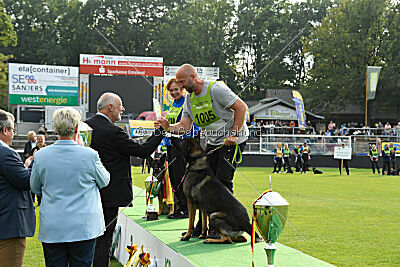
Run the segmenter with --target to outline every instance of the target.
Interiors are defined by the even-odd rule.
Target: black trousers
[[[280,172],[282,165],[282,158],[278,158],[274,157],[274,172]]]
[[[307,152],[306,154],[302,154],[302,156],[301,156],[303,164],[302,165],[302,171],[305,172],[306,172],[306,168],[308,167],[309,163],[309,156]]]
[[[74,242],[52,243],[42,243],[44,254],[46,267],[66,267],[70,266],[77,267],[91,267],[93,259],[96,240],[95,239],[87,240]]]
[[[179,210],[187,212],[188,210],[187,203],[187,199],[183,191],[183,183],[182,179],[185,174],[186,170],[186,163],[182,155],[172,146],[167,146],[167,161],[169,162],[168,167],[169,174],[170,180],[174,193],[175,210]]]
[[[344,159],[343,160],[343,168],[347,169],[346,170],[347,175],[349,175],[349,169],[348,160]],[[342,160],[340,158],[338,161],[339,166],[339,170],[340,174],[342,174],[341,163]]]
[[[233,193],[233,179],[234,173],[236,169],[237,164],[232,162],[236,146],[225,146],[225,145],[218,149],[211,154],[207,156],[209,164],[211,169],[219,180]],[[208,152],[218,147],[219,146],[211,145],[207,144],[206,148],[206,152]],[[238,145],[241,151],[244,151],[247,142],[244,142]]]
[[[301,168],[301,156],[295,156],[295,164],[296,172],[299,172]]]
[[[96,243],[94,256],[93,263],[93,267],[108,267],[111,256],[111,249],[113,234],[117,221],[118,211],[118,207],[107,208],[103,206],[103,212],[106,228],[105,234],[101,236],[96,239]]]
[[[391,171],[390,170],[390,160],[388,159],[389,160],[385,160],[383,161],[382,174],[385,174],[385,170],[387,173],[387,175],[390,175]]]
[[[395,158],[391,158],[390,160],[391,168],[393,171],[396,169],[396,159]]]
[[[380,170],[378,164],[378,160],[373,160],[371,161],[373,173],[375,173],[375,167],[377,170],[379,174],[380,172]]]
[[[283,166],[285,171],[287,171],[291,166],[290,161],[290,157],[284,157],[283,160],[284,161]]]

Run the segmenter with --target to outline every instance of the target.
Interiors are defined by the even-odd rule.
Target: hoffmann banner
[[[56,106],[78,106],[78,78],[79,72],[77,67],[62,66],[44,65],[27,64],[9,63],[9,78],[8,82],[9,86],[9,104],[34,105],[38,105],[45,106],[49,105]]]
[[[101,55],[80,54],[80,74],[97,74],[120,75],[145,76],[163,76],[163,57],[149,57],[127,56]]]

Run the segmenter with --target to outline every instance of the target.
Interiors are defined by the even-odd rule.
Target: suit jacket
[[[33,149],[31,141],[30,140],[26,142],[23,154],[24,156],[24,158],[27,154],[31,153],[32,149]]]
[[[72,242],[96,238],[105,228],[102,206],[99,189],[106,186],[109,182],[110,176],[101,163],[97,152],[90,148],[84,147],[71,140],[58,140],[53,145],[46,147],[35,153],[35,156],[30,183],[32,192],[42,195],[40,214],[39,240],[46,243]]]
[[[144,158],[149,156],[155,151],[157,147],[163,139],[162,129],[156,129],[155,134],[148,139],[144,144],[139,144],[135,142],[124,132],[122,128],[115,125],[109,121],[104,117],[100,115],[96,115],[85,122],[93,129],[91,143],[90,147],[97,151],[104,166],[110,174],[110,182],[108,186],[100,190],[103,207],[122,207],[130,205],[133,199],[131,171],[130,156],[134,156]]]
[[[0,142],[0,239],[6,239],[20,237],[32,237],[35,231],[36,221],[35,213],[30,190],[30,171],[24,165],[18,153],[12,149]]]

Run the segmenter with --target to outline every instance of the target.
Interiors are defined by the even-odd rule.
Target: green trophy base
[[[270,267],[273,267],[274,265],[274,259],[276,250],[276,246],[272,243],[266,243],[268,244],[264,248],[267,255],[268,265],[266,266]]]

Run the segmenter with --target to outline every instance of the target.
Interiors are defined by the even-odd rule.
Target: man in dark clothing
[[[163,128],[155,129],[155,134],[148,139],[144,144],[138,144],[131,139],[122,129],[114,124],[115,121],[119,121],[124,110],[121,99],[118,95],[111,93],[104,93],[97,102],[97,107],[98,113],[85,122],[93,129],[92,135],[92,139],[90,147],[97,151],[104,166],[110,174],[110,183],[104,188],[100,189],[100,191],[106,228],[104,235],[97,238],[96,243],[95,254],[93,262],[94,267],[108,267],[111,254],[112,235],[117,221],[118,211],[118,207],[123,207],[131,205],[133,199],[130,156],[134,156],[144,158],[150,156],[156,149],[162,140],[163,136]]]
[[[26,237],[31,237],[34,235],[36,222],[35,213],[32,199],[30,195],[30,171],[24,165],[18,153],[9,146],[14,137],[15,132],[14,117],[12,114],[0,109],[0,204],[0,266],[22,266],[23,264],[26,246]]]
[[[294,171],[299,172],[300,172],[301,168],[301,154],[300,150],[301,148],[301,144],[299,144],[297,148],[295,146],[292,151],[294,155],[295,161],[295,166],[296,170]]]
[[[390,151],[390,158],[391,170],[394,171],[395,171],[396,167],[396,148],[393,143],[394,142],[390,142],[390,144],[388,148]]]
[[[33,148],[36,147],[37,143],[37,139],[36,134],[34,131],[29,131],[27,135],[28,139],[28,140],[25,145],[23,155],[25,160],[29,157]]]
[[[370,150],[370,158],[371,160],[373,173],[375,174],[375,168],[377,169],[378,173],[379,174],[380,174],[380,170],[378,165],[379,153],[375,145],[372,145],[372,148]]]
[[[385,173],[385,171],[387,175],[390,175],[391,171],[390,170],[390,151],[388,146],[387,143],[384,147],[383,151],[382,149],[383,166],[382,171],[382,175],[386,174]]]

